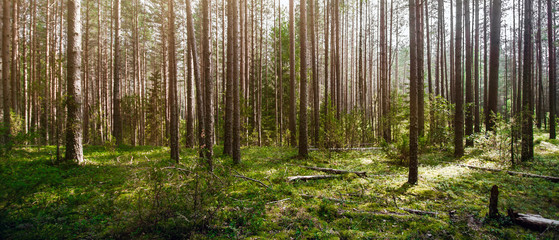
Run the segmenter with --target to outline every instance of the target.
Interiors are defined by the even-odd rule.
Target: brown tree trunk
[[[454,96],[453,96],[455,104],[454,129],[454,155],[457,159],[464,155],[464,147],[463,143],[464,131],[464,116],[463,101],[462,78],[462,18],[462,0],[456,0],[456,27],[455,42],[456,42],[454,47],[455,51],[455,63],[454,71],[455,69],[454,80]]]
[[[72,0],[68,0],[68,26],[67,65],[67,97],[66,101],[67,105],[66,145],[65,161],[70,162],[83,163],[82,132],[82,112],[81,73],[81,28],[80,1]]]
[[[556,103],[556,59],[554,41],[554,32],[552,27],[553,25],[552,21],[553,17],[553,12],[551,0],[547,0],[547,6],[548,10],[547,19],[548,38],[549,60],[549,111],[550,139],[556,139],[555,116],[556,111],[555,107]]]
[[[168,3],[169,18],[168,31],[169,35],[168,38],[168,49],[169,74],[170,108],[171,112],[170,121],[170,137],[171,159],[178,163],[179,161],[179,127],[178,104],[177,77],[177,69],[175,47],[175,23],[174,0],[169,0]]]
[[[119,38],[120,14],[120,0],[115,0],[114,4],[114,54],[113,85],[113,132],[112,134],[116,141],[117,146],[122,144],[122,132],[121,105],[120,82],[120,70],[119,66],[120,58]]]
[[[470,12],[470,7],[469,0],[464,0],[465,14],[464,16],[465,20],[465,48],[466,52],[465,75],[466,79],[465,80],[466,105],[465,112],[466,117],[465,120],[465,126],[466,146],[473,146],[473,140],[470,136],[473,132],[473,99],[473,94],[472,71],[472,63],[473,57],[471,33]]]
[[[204,157],[207,162],[209,170],[213,170],[213,134],[214,120],[212,111],[213,103],[213,83],[211,77],[211,58],[210,43],[211,39],[210,34],[210,19],[209,15],[211,6],[209,0],[202,0],[201,4],[202,18],[202,63],[204,83],[204,117],[205,121],[204,128]]]
[[[306,59],[307,29],[307,19],[306,4],[306,0],[300,0],[300,24],[299,28],[300,32],[299,39],[300,37],[300,92],[299,133],[299,150],[298,152],[299,156],[304,158],[308,157],[308,153],[307,112],[308,97],[307,94],[307,63]]]
[[[523,64],[522,109],[522,145],[521,160],[526,161],[533,158],[533,120],[532,77],[532,61],[533,57],[532,46],[532,0],[524,0],[524,6],[525,10],[524,15],[524,55]],[[498,1],[500,0],[493,0]]]
[[[488,131],[495,131],[495,116],[498,112],[497,106],[498,98],[498,83],[499,67],[500,45],[500,34],[501,4],[501,0],[494,0],[491,8],[492,12],[491,11],[490,49],[488,91],[488,111],[486,111],[487,127]]]
[[[294,0],[289,0],[289,24],[290,46],[290,78],[289,107],[290,105],[289,112],[289,120],[290,142],[291,147],[296,145],[296,110],[295,87],[295,28],[294,23],[295,25],[294,18]]]
[[[416,19],[416,0],[409,0],[409,17],[410,51],[410,129],[409,127],[410,135],[410,151],[409,168],[408,183],[412,184],[416,184],[418,180],[418,108],[417,92],[418,82],[417,76],[418,68],[417,54]]]
[[[11,144],[11,107],[11,97],[9,71],[9,37],[10,15],[9,17],[10,0],[3,0],[3,12],[2,45],[2,65],[3,99],[3,121],[5,130],[3,138],[3,144],[9,147]]]

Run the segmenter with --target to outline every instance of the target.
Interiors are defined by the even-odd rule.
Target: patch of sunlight
[[[358,161],[362,164],[371,164],[373,163],[373,159],[372,156],[365,156],[367,157],[358,158],[357,161]]]
[[[559,152],[559,147],[551,143],[545,141],[541,141],[539,145],[537,145],[536,149],[541,151],[538,151],[543,154],[547,154]]]
[[[434,179],[443,177],[446,178],[453,178],[459,176],[463,176],[467,171],[467,169],[459,166],[453,165],[446,165],[448,166],[427,167],[419,170],[422,177],[428,179]]]

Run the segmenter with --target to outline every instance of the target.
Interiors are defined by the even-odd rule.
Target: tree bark
[[[456,27],[455,42],[456,42],[454,47],[455,51],[455,64],[454,68],[455,72],[454,77],[454,96],[453,96],[455,104],[454,127],[454,155],[457,159],[464,155],[464,147],[463,143],[464,131],[464,116],[463,101],[462,78],[462,6],[462,0],[456,0]],[[494,0],[499,1],[501,0]]]
[[[416,184],[418,180],[418,125],[418,103],[417,96],[418,78],[417,73],[418,69],[417,56],[416,19],[416,0],[409,0],[409,20],[410,42],[410,127],[409,131],[410,141],[410,149],[409,170],[408,183],[412,184]]]
[[[290,78],[289,107],[290,105],[289,112],[289,120],[290,142],[291,147],[296,145],[296,110],[295,87],[295,43],[294,8],[294,0],[289,0],[289,24],[290,46]]]
[[[113,137],[115,138],[117,146],[122,144],[122,130],[121,107],[120,84],[120,70],[119,66],[120,58],[119,38],[120,14],[120,0],[115,0],[114,11],[114,54],[113,85]]]
[[[10,86],[9,71],[9,32],[10,18],[9,14],[10,0],[3,0],[3,12],[2,45],[2,66],[3,98],[3,117],[4,129],[3,144],[9,147],[11,144],[11,106]]]
[[[82,133],[82,102],[81,69],[81,12],[80,14],[81,5],[79,0],[68,0],[68,27],[67,66],[67,115],[66,138],[66,147],[65,160],[69,162],[83,163]]]
[[[175,23],[174,0],[169,0],[168,3],[169,18],[168,31],[168,41],[169,83],[170,109],[171,113],[170,120],[170,137],[171,159],[178,163],[179,161],[179,127],[178,104],[177,77],[176,50],[175,52]]]
[[[470,25],[470,7],[469,0],[464,0],[465,14],[464,16],[465,20],[465,28],[466,62],[465,77],[466,75],[465,84],[466,101],[465,116],[466,114],[465,122],[465,126],[466,146],[473,146],[473,140],[470,136],[473,132],[473,103],[474,105],[473,98],[472,67],[473,55],[471,34]]]
[[[550,139],[555,139],[556,137],[555,115],[556,111],[555,104],[556,106],[556,65],[554,40],[553,21],[553,12],[551,0],[547,0],[547,6],[548,10],[547,19],[548,40],[549,60],[549,111]]]
[[[207,163],[209,170],[213,170],[213,133],[214,121],[212,108],[213,104],[212,96],[213,94],[213,83],[211,77],[211,58],[210,43],[211,39],[210,34],[210,19],[209,15],[211,6],[210,0],[202,0],[201,4],[202,18],[202,60],[204,84],[204,117],[205,121],[204,126],[204,157]]]
[[[522,109],[522,145],[521,160],[526,161],[533,158],[533,124],[532,81],[532,61],[533,57],[532,48],[532,0],[524,0],[524,6],[525,10],[524,15],[524,55],[523,64]],[[497,3],[500,0],[496,0]]]

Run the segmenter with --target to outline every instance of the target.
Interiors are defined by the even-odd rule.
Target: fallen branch
[[[251,181],[258,183],[263,186],[267,188],[271,189],[271,187],[256,179],[250,178],[245,176],[239,175],[232,175],[235,177],[240,178]]]
[[[559,221],[551,219],[544,218],[540,215],[532,214],[527,214],[517,213],[510,209],[509,208],[508,214],[512,221],[521,226],[527,228],[535,230],[541,230],[539,231],[545,230],[548,228],[559,228]]]
[[[161,169],[174,169],[189,173],[191,172],[190,170],[182,168],[174,167],[164,167]]]
[[[311,175],[307,176],[291,176],[286,179],[290,182],[301,180],[307,181],[308,180],[315,180],[322,179],[335,178],[339,176],[333,175]]]
[[[366,151],[375,150],[379,150],[382,148],[378,147],[365,147],[361,148],[329,148],[325,149],[317,148],[309,148],[309,151],[320,151],[324,150],[331,151]]]
[[[350,212],[354,212],[358,213],[376,215],[381,215],[398,216],[406,216],[407,214],[397,212],[393,212],[384,210],[380,211],[366,211],[360,210],[353,208],[355,209],[349,210],[338,210],[338,214],[342,214]]]
[[[325,173],[340,174],[353,173],[357,175],[362,177],[366,177],[367,175],[368,174],[364,171],[357,171],[345,170],[329,168],[315,167],[310,166],[306,166],[296,165],[300,167],[318,171],[327,172]]]
[[[413,209],[403,208],[399,208],[399,209],[407,212],[410,213],[418,215],[428,215],[435,216],[439,214],[440,213],[427,211]]]
[[[525,177],[541,178],[547,180],[554,182],[559,182],[559,177],[548,176],[535,174],[519,172],[497,169],[483,167],[473,166],[471,165],[457,164],[458,166],[481,170],[496,172],[500,172],[503,171],[511,175],[517,175]]]
[[[278,203],[290,200],[290,198],[287,198],[279,200],[266,203],[267,204],[265,205]]]
[[[317,196],[305,194],[300,194],[301,197],[309,199],[312,198],[319,198],[327,200],[334,202],[338,202],[342,203],[347,202],[355,202],[353,201],[349,201],[341,199],[332,198],[326,197]]]

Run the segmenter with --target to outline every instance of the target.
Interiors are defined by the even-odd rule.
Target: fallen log
[[[305,166],[297,165],[300,167],[318,171],[335,174],[340,174],[353,173],[357,175],[362,177],[366,177],[367,175],[368,174],[364,171],[357,171],[345,170],[329,168],[315,167],[309,166]]]
[[[503,171],[511,175],[517,175],[525,177],[541,178],[547,180],[554,182],[559,182],[559,177],[541,175],[535,174],[527,173],[498,169],[474,166],[471,165],[457,164],[458,166],[481,170],[496,172],[499,172]]]
[[[332,151],[365,151],[376,150],[380,150],[383,148],[377,147],[363,147],[359,148],[329,148],[325,149],[317,148],[309,148],[309,151],[319,151],[323,150]]]
[[[523,227],[528,228],[534,230],[542,231],[551,228],[559,228],[559,221],[551,219],[544,218],[540,215],[534,214],[524,214],[515,212],[511,208],[508,211],[509,218],[515,223]]]
[[[340,176],[334,175],[310,175],[306,176],[291,176],[286,179],[290,182],[302,180],[304,181],[311,180],[325,179],[332,178],[336,178]]]

